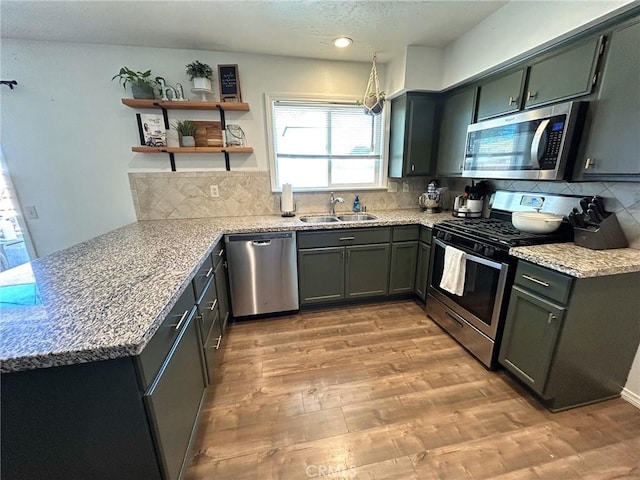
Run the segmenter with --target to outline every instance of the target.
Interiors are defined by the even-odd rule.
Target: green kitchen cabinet
[[[345,247],[346,253],[345,278],[345,298],[350,299],[381,296],[388,295],[389,272],[390,244],[376,244],[374,245],[358,245]]]
[[[389,149],[389,178],[395,178],[430,175],[434,170],[438,128],[437,116],[438,106],[437,94],[409,92],[391,100],[390,140]]]
[[[330,247],[299,250],[298,255],[299,292],[301,304],[308,304],[340,300],[344,298],[344,291],[345,279],[344,275],[345,255],[344,247]]]
[[[555,53],[551,56],[535,62],[530,67],[524,103],[524,108],[531,108],[554,102],[559,102],[590,94],[596,82],[596,74],[602,41],[602,37],[593,37],[588,40]]]
[[[415,287],[414,292],[422,301],[426,301],[428,285],[428,277],[430,262],[431,250],[432,230],[431,228],[422,226],[420,229],[420,235],[418,247],[417,264],[415,274]]]
[[[511,374],[532,390],[550,410],[557,411],[619,396],[622,388],[625,384],[640,341],[640,323],[637,319],[638,307],[637,286],[640,281],[640,272],[589,278],[576,278],[520,259],[517,267],[500,346],[499,361]]]
[[[223,334],[225,331],[230,315],[230,307],[228,286],[227,265],[226,259],[222,259],[216,266],[214,271],[215,279],[216,296],[218,303],[217,305],[220,317],[220,324]]]
[[[636,17],[635,22],[613,32],[608,44],[601,84],[597,98],[590,102],[583,137],[586,137],[579,152],[574,171],[574,181],[640,181],[640,24]]]
[[[478,106],[477,117],[478,121],[501,115],[518,111],[520,108],[522,91],[524,87],[525,73],[526,69],[519,69],[517,71],[488,80],[480,85],[479,90]]]
[[[443,104],[441,117],[436,170],[439,177],[461,177],[465,154],[467,126],[474,122],[474,114],[477,88],[473,87],[465,89],[447,97]]]
[[[415,282],[416,263],[418,254],[418,243],[420,232],[420,226],[416,225],[409,225],[407,226],[394,226],[392,231],[391,262],[389,276],[389,295],[409,294],[414,292]]]

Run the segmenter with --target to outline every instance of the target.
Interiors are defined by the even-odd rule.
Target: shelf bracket
[[[224,153],[225,161],[225,167],[226,171],[230,171],[230,163],[229,152],[226,150],[221,151]]]
[[[176,171],[175,159],[174,154],[173,152],[169,152],[166,150],[161,150],[162,152],[167,153],[168,153],[170,161],[170,163],[171,171],[174,172]]]
[[[160,103],[154,103],[154,106],[161,109],[164,121],[165,129],[169,130],[170,128],[169,122],[167,109],[159,104]]]
[[[226,125],[225,114],[224,110],[220,104],[219,104],[216,106],[220,114],[221,128],[223,131],[226,130]]]

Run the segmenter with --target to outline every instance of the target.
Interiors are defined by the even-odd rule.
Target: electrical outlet
[[[27,219],[32,219],[30,220],[38,219],[39,217],[36,207],[33,205],[27,205],[29,206],[25,206],[24,213]]]
[[[397,191],[397,187],[398,187],[397,183],[393,181],[389,181],[388,184],[388,192],[391,193],[396,193]]]
[[[407,192],[409,192],[409,182],[407,181],[403,181],[402,186],[402,191],[406,193]]]
[[[218,198],[219,196],[219,192],[218,185],[210,185],[210,196],[213,198]]]

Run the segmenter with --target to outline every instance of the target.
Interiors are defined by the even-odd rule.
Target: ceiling
[[[7,38],[218,51],[253,53],[353,61],[370,61],[374,51],[378,53],[378,61],[385,62],[403,52],[407,45],[442,48],[472,28],[508,2],[504,1],[409,1],[387,0],[380,1],[270,0],[255,1],[233,0],[189,1],[52,1],[2,0],[0,4],[1,36]],[[332,39],[345,35],[354,40],[352,47],[340,50],[332,45]]]

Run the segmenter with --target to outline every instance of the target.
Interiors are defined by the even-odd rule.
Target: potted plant
[[[211,82],[211,78],[213,74],[212,68],[208,65],[196,60],[196,61],[186,65],[187,69],[186,72],[189,77],[189,79],[193,81],[194,88],[197,89],[211,90],[212,86]]]
[[[118,78],[121,85],[126,89],[127,84],[130,84],[133,98],[142,99],[151,99],[155,98],[154,92],[154,88],[157,84],[155,80],[151,76],[152,74],[150,69],[144,72],[138,71],[134,71],[125,66],[120,69],[119,73],[112,77],[112,81]]]
[[[197,126],[195,122],[191,120],[181,120],[173,123],[173,127],[177,130],[179,136],[180,146],[185,147],[195,147],[195,138],[196,130]]]
[[[377,92],[371,91],[362,101],[358,101],[357,103],[364,106],[364,110],[366,114],[374,115],[378,115],[382,112],[384,104],[385,98],[385,92],[383,91]]]

